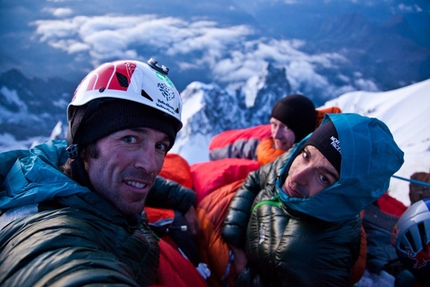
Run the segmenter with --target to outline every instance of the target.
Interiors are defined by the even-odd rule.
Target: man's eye
[[[309,156],[307,152],[306,151],[302,151],[302,157],[307,160],[308,160]]]
[[[328,176],[326,176],[322,174],[319,176],[321,181],[324,185],[328,187],[332,185],[333,185],[336,180]]]
[[[330,182],[329,178],[324,175],[320,175],[320,179],[323,183],[327,185],[327,184],[331,183]]]
[[[166,152],[167,152],[168,148],[168,145],[163,143],[159,143],[161,144],[157,144],[156,148],[161,151]]]
[[[127,143],[136,143],[137,141],[137,139],[133,136],[126,136],[122,137],[122,140]]]

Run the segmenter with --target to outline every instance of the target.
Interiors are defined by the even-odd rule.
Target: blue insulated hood
[[[50,200],[57,196],[64,197],[79,193],[91,192],[68,177],[58,167],[65,163],[68,157],[66,150],[66,141],[54,140],[39,145],[29,150],[16,150],[3,153],[0,153],[0,210],[4,210],[25,205],[39,203],[46,200]]]
[[[341,163],[340,178],[334,185],[309,198],[294,198],[287,195],[281,190],[282,182],[279,178],[275,184],[283,204],[295,210],[329,222],[341,221],[356,216],[362,210],[380,197],[388,190],[391,176],[402,167],[404,154],[396,144],[388,127],[380,120],[354,114],[342,113],[344,114],[326,114],[322,124],[330,119],[336,128],[339,138],[342,158]],[[285,177],[291,163],[306,144],[309,135],[299,143],[288,161],[281,171],[281,179]]]

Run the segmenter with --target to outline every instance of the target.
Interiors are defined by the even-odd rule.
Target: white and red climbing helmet
[[[182,100],[176,88],[167,76],[168,70],[165,66],[159,66],[155,60],[151,58],[148,63],[132,60],[123,60],[105,63],[90,72],[82,81],[77,88],[67,110],[69,128],[67,139],[69,144],[87,144],[118,130],[140,124],[144,126],[160,129],[171,137],[173,143],[177,133],[182,127],[181,117],[182,105]]]
[[[415,275],[419,277],[426,276],[425,280],[430,280],[430,198],[426,198],[411,205],[402,215],[399,219],[392,233],[391,242],[395,248],[401,262]]]

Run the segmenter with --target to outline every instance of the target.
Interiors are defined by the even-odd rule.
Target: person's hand
[[[248,261],[247,257],[244,251],[244,250],[237,248],[233,246],[230,246],[234,254],[235,258],[233,262],[233,265],[236,272],[236,276],[238,276],[242,271],[245,267],[247,265]]]
[[[199,225],[195,208],[192,205],[189,210],[186,212],[184,216],[186,220],[187,224],[188,227],[191,233],[195,236],[199,230]]]

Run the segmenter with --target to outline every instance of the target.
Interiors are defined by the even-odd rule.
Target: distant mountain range
[[[13,136],[18,140],[24,140],[28,138],[39,136],[49,136],[51,131],[58,121],[66,122],[66,108],[71,99],[71,92],[75,89],[74,84],[69,83],[59,78],[55,78],[45,81],[38,78],[28,79],[22,75],[20,71],[16,70],[11,70],[0,75],[0,129],[3,134],[7,133]]]

